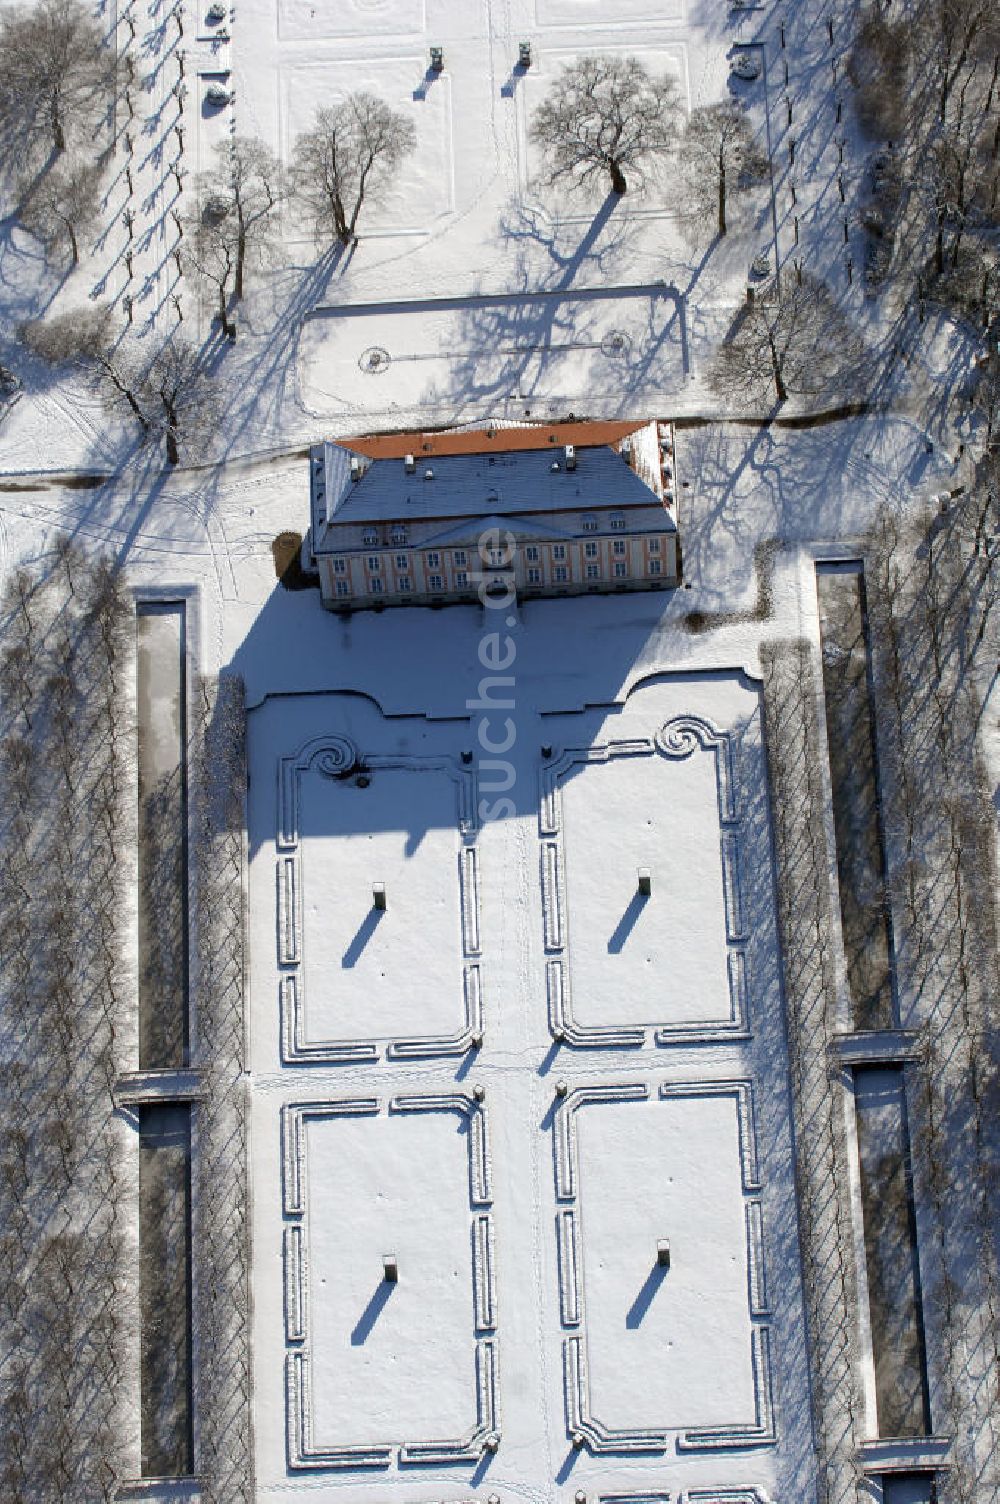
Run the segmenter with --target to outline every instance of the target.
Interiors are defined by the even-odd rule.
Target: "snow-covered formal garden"
[[[0,2],[0,963],[0,1494],[14,1504],[123,1499],[400,1504],[980,1504],[1000,1493],[996,998],[997,590],[1000,29],[986,0],[733,4],[707,0],[171,0]],[[450,607],[328,613],[299,553],[310,524],[309,445],[345,434],[566,419],[659,418],[682,563],[677,589]]]

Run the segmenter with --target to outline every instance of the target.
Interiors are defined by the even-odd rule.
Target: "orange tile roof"
[[[372,459],[402,458],[408,454],[418,457],[537,450],[570,444],[580,448],[615,444],[645,426],[649,419],[624,421],[575,421],[517,427],[489,427],[481,429],[429,432],[411,431],[344,437],[334,441],[341,447]]]

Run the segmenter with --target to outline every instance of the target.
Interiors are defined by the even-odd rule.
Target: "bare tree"
[[[317,109],[313,128],[295,138],[292,155],[295,189],[312,216],[319,233],[328,237],[332,233],[346,246],[356,238],[356,227],[364,202],[382,189],[417,143],[412,122],[374,95],[361,91],[348,95],[338,106]]]
[[[696,107],[691,113],[683,136],[682,157],[689,209],[700,219],[713,212],[716,216],[719,236],[727,234],[727,203],[733,192],[766,178],[770,159],[757,143],[747,112],[735,99],[729,99],[712,105]]]
[[[100,185],[102,173],[98,166],[65,154],[37,181],[24,181],[21,186],[19,217],[24,228],[39,240],[49,255],[69,249],[72,266],[79,265],[79,238],[93,228],[100,214]]]
[[[16,373],[0,360],[0,420],[4,416],[17,398],[20,386],[20,380]]]
[[[215,316],[224,334],[233,340],[236,336],[236,324],[230,317],[229,311],[237,264],[236,242],[238,231],[229,203],[210,197],[203,202],[200,212],[196,207],[186,222],[183,244],[183,261],[201,282],[212,289],[216,304]]]
[[[855,88],[855,107],[861,127],[872,136],[891,140],[901,138],[905,132],[908,103],[908,72],[911,64],[912,44],[911,28],[906,19],[883,10],[876,0],[861,13],[856,29],[854,42],[848,63],[848,75]]]
[[[95,130],[110,107],[116,85],[118,67],[114,50],[108,46],[94,11],[79,0],[37,0],[33,7],[17,6],[0,12],[0,130],[7,152],[14,161],[29,162],[44,154],[63,152],[73,134],[92,141]]]
[[[970,311],[977,253],[969,254],[968,242],[993,230],[1000,206],[1000,10],[993,0],[913,0],[901,7],[883,0],[864,0],[849,68],[862,125],[889,145],[873,159],[873,192],[876,202],[868,227],[877,238],[885,237],[895,273],[905,272],[917,280],[918,298],[930,296],[956,314]],[[881,280],[882,248],[871,244],[873,281]],[[889,209],[884,202],[884,185],[892,180]]]
[[[802,273],[801,278],[786,278],[780,289],[773,280],[738,311],[708,373],[711,386],[722,395],[741,397],[750,404],[766,399],[770,391],[779,404],[794,395],[817,397],[832,390],[849,374],[856,380],[863,363],[864,343],[823,282]]]
[[[197,184],[200,209],[192,214],[187,225],[186,256],[194,271],[216,291],[217,315],[225,333],[234,337],[236,328],[228,318],[229,302],[242,300],[248,263],[263,264],[272,246],[276,211],[284,195],[279,162],[265,143],[253,137],[238,137],[218,147],[216,166],[200,176]]]
[[[998,66],[996,80],[992,83],[987,97],[988,106],[976,140],[976,179],[974,187],[974,198],[977,211],[985,222],[995,228],[1000,220],[1000,109],[997,104],[1000,93],[1000,66]]]
[[[1000,358],[992,352],[985,357],[976,375],[972,389],[971,398],[976,410],[986,419],[986,439],[991,442],[1000,414]]]
[[[48,364],[74,366],[96,376],[106,396],[112,399],[112,405],[124,404],[145,432],[149,423],[140,401],[141,392],[138,370],[133,370],[130,362],[117,351],[111,310],[105,305],[85,305],[23,324],[19,332],[21,341],[27,349]]]
[[[182,447],[197,453],[213,430],[218,414],[215,384],[198,351],[184,340],[174,336],[159,344],[135,338],[116,328],[109,309],[100,306],[78,308],[21,326],[21,340],[32,352],[52,365],[73,364],[92,377],[110,409],[135,419],[145,437],[163,439],[169,464],[179,464]]]
[[[915,14],[913,32],[916,41],[917,81],[933,88],[933,100],[939,125],[960,129],[967,104],[976,105],[978,91],[973,84],[985,65],[988,73],[1000,47],[1000,20],[994,0],[919,0]],[[915,98],[922,98],[923,91],[918,88]]]
[[[672,77],[653,78],[637,58],[586,56],[563,69],[545,100],[537,108],[530,123],[530,137],[544,156],[549,184],[566,179],[577,184],[588,184],[608,174],[613,192],[622,195],[628,190],[627,171],[641,187],[648,170],[674,150],[680,91]]]
[[[158,348],[143,371],[141,387],[150,429],[161,434],[165,442],[168,462],[174,466],[180,462],[180,446],[198,453],[213,430],[218,411],[214,381],[204,366],[200,352],[188,342],[179,338],[171,338]]]
[[[951,133],[942,133],[929,143],[920,155],[916,168],[917,178],[916,187],[932,216],[934,243],[934,270],[939,276],[944,274],[947,253],[955,265],[966,221],[971,163],[971,153],[967,144]]]
[[[243,298],[245,273],[248,262],[264,259],[271,246],[275,223],[276,210],[284,195],[280,163],[265,143],[257,138],[237,136],[230,144],[227,152],[228,186],[236,228],[235,247],[234,297],[238,301]]]

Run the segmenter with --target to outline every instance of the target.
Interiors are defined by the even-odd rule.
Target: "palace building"
[[[311,450],[311,534],[306,546],[306,563],[319,574],[323,604],[331,610],[474,602],[496,574],[495,588],[513,588],[519,598],[669,588],[679,584],[673,437],[669,422],[643,421],[582,421],[353,436],[324,442]]]

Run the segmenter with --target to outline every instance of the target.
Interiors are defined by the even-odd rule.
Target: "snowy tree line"
[[[999,1169],[995,1125],[1000,1104],[1000,1059],[994,1014],[1000,987],[996,950],[998,889],[990,792],[978,740],[984,705],[1000,656],[1000,614],[994,550],[1000,523],[1000,464],[988,455],[972,487],[949,500],[944,511],[910,521],[888,509],[879,519],[865,550],[881,789],[902,1023],[919,1034],[919,1059],[907,1069],[907,1101],[917,1203],[921,1209],[921,1271],[934,1430],[956,1436],[953,1465],[937,1479],[942,1504],[974,1504],[1000,1490],[1000,1349],[1000,1316],[994,1190]],[[853,1229],[840,1074],[831,1068],[830,1046],[840,1027],[833,949],[818,694],[818,664],[807,642],[775,642],[761,649],[793,1103],[797,1128],[796,1176],[822,1504],[854,1500],[859,1482],[857,1444],[866,1430],[858,1370]]]
[[[138,1270],[134,1237],[136,1122],[115,1108],[115,1081],[134,1064],[137,1030],[128,891],[135,874],[134,612],[130,591],[110,560],[88,558],[68,539],[59,539],[41,566],[15,572],[0,604],[0,776],[5,792],[0,847],[0,1493],[9,1504],[65,1504],[65,1499],[112,1500],[124,1478],[135,1475],[139,1447]],[[243,811],[245,776],[242,685],[199,682],[189,745],[195,1014],[193,1057],[205,1089],[195,1108],[197,1146],[192,1168],[193,1258],[197,1272],[195,1399],[198,1417],[198,1467],[209,1504],[238,1504],[251,1498],[249,1301],[244,1060]]]
[[[197,1272],[195,1404],[199,1430],[198,1465],[205,1504],[252,1504],[249,1226],[247,1176],[247,1097],[245,1079],[245,998],[243,845],[245,780],[245,700],[242,681],[231,677],[196,685],[197,708],[192,738],[194,947],[196,973],[195,1058],[202,1074],[203,1094],[197,1110],[197,1150],[193,1164],[193,1256]]]
[[[831,918],[819,720],[817,667],[808,641],[771,642],[762,647],[766,741],[777,876],[777,898],[796,1147],[795,1166],[799,1232],[810,1363],[810,1385],[820,1504],[854,1504],[861,1479],[856,1443],[864,1433],[863,1401],[856,1382],[859,1364],[857,1313],[859,1304],[845,1119],[831,1082],[830,1045],[840,1028]]]
[[[128,1331],[133,1319],[124,1200],[128,1193],[121,1121],[113,1112],[112,1087],[128,1045],[130,981],[124,961],[132,778],[128,770],[132,733],[126,681],[130,661],[130,601],[109,561],[88,562],[70,542],[61,540],[48,570],[16,571],[2,601],[0,776],[6,794],[0,837],[0,1074],[0,1262],[0,1489],[10,1504],[59,1504],[67,1498],[113,1499],[129,1431],[123,1417],[123,1389],[128,1380]]]
[[[107,40],[94,13],[77,0],[37,0],[32,7],[16,6],[0,11],[0,153],[6,194],[13,196],[20,222],[56,258],[68,254],[73,266],[80,261],[80,238],[95,226],[101,210],[101,185],[114,143],[113,127],[115,102],[131,80],[130,66]]]
[[[862,10],[849,66],[860,122],[882,148],[874,160],[866,224],[884,247],[884,259],[921,299],[931,295],[953,310],[990,322],[1000,305],[1000,13],[992,0],[869,0]]]
[[[1000,1099],[1000,1056],[994,1014],[1000,983],[997,964],[997,881],[992,800],[978,740],[985,698],[1000,655],[1000,615],[993,543],[1000,528],[1000,469],[991,455],[981,464],[975,487],[953,499],[945,512],[908,526],[891,512],[881,517],[873,537],[868,575],[879,742],[901,994],[919,1022],[922,1045],[918,1090],[911,1093],[913,1137],[937,1247],[925,1279],[925,1305],[929,1312],[929,1356],[938,1373],[942,1429],[952,1429],[957,1439],[953,1466],[944,1485],[944,1499],[969,1504],[1000,1491],[1000,1291],[993,1197],[999,1167],[995,1128]]]

